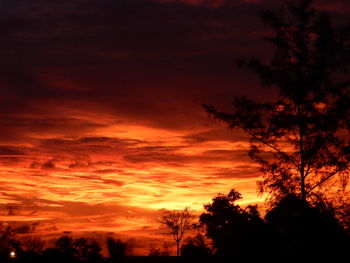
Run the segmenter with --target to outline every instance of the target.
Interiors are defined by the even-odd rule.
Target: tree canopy
[[[251,137],[251,147],[249,156],[258,163],[263,175],[259,183],[260,192],[268,191],[275,200],[290,194],[296,194],[304,201],[319,192],[326,183],[333,183],[330,190],[336,182],[341,189],[345,189],[349,179],[350,141],[350,26],[333,26],[328,14],[315,10],[312,6],[312,0],[298,0],[289,3],[278,11],[263,11],[261,17],[264,23],[272,29],[273,34],[265,39],[274,47],[273,56],[267,62],[254,58],[247,60],[237,60],[238,66],[249,70],[258,75],[261,81],[262,88],[275,88],[278,92],[278,97],[266,102],[255,101],[247,98],[235,98],[233,102],[233,109],[231,113],[223,112],[210,105],[203,105],[206,111],[213,117],[226,123],[231,128],[240,128]]]
[[[200,223],[205,226],[207,237],[212,240],[213,248],[216,255],[225,257],[230,256],[238,256],[242,257],[251,250],[263,250],[262,239],[266,237],[264,233],[264,222],[261,218],[256,206],[249,206],[244,209],[235,203],[242,198],[240,193],[233,189],[227,195],[219,194],[213,198],[212,203],[204,205],[206,212],[200,216]]]
[[[347,248],[350,244],[350,237],[337,218],[336,219],[334,208],[328,204],[320,200],[319,202],[311,204],[302,200],[298,197],[294,195],[289,195],[278,201],[272,208],[268,210],[265,217],[266,225],[268,227],[270,235],[274,238],[274,247],[276,256],[285,260],[297,260],[301,258],[316,259],[320,259],[326,256],[334,259],[337,257],[344,257],[347,252]]]

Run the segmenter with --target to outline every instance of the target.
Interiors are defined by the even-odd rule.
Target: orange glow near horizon
[[[0,215],[0,221],[29,223],[36,222],[36,233],[45,236],[58,235],[68,231],[72,233],[97,232],[113,232],[129,238],[141,236],[154,242],[155,233],[159,232],[156,220],[160,208],[181,209],[188,207],[200,213],[204,204],[209,202],[219,192],[226,193],[232,188],[238,189],[244,196],[243,204],[260,202],[263,200],[257,197],[255,187],[257,172],[246,153],[249,145],[246,141],[235,140],[233,133],[207,119],[205,125],[195,130],[168,130],[144,125],[128,124],[127,120],[119,121],[105,115],[96,113],[77,115],[73,111],[70,115],[67,110],[61,112],[83,121],[97,121],[102,127],[97,129],[82,131],[81,135],[67,136],[70,131],[63,128],[51,134],[47,131],[36,133],[26,133],[27,141],[23,144],[17,142],[2,148],[1,176],[0,181],[2,189],[7,189],[1,192],[0,199],[3,209]],[[219,130],[228,136],[226,139],[215,135]]]

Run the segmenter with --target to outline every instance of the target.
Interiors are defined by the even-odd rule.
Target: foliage
[[[199,258],[203,258],[211,255],[211,250],[206,243],[204,236],[200,234],[198,234],[195,236],[187,239],[185,244],[181,246],[181,255],[185,257]]]
[[[259,242],[266,238],[265,233],[264,221],[261,218],[256,206],[248,206],[245,210],[235,203],[242,198],[240,193],[233,189],[227,195],[219,194],[213,199],[211,204],[204,205],[204,207],[207,212],[202,214],[200,217],[200,222],[206,227],[206,236],[212,240],[212,242],[215,254],[219,256],[229,256],[238,255],[242,256],[252,250],[256,250],[261,251],[263,247]]]
[[[350,236],[346,232],[336,217],[333,207],[321,201],[317,203],[311,204],[305,202],[295,195],[290,195],[285,197],[274,205],[274,207],[268,211],[265,218],[270,231],[271,235],[275,237],[275,241],[274,245],[276,253],[281,257],[295,260],[301,257],[313,258],[314,259],[327,256],[346,256],[347,249],[350,244]]]
[[[215,106],[204,105],[205,110],[213,117],[227,123],[230,128],[239,128],[246,132],[251,138],[251,144],[250,157],[258,163],[263,174],[259,184],[260,192],[267,191],[276,199],[280,199],[289,194],[298,194],[304,201],[327,183],[337,178],[342,188],[345,189],[349,174],[350,148],[350,81],[349,77],[350,59],[350,27],[334,27],[328,15],[318,12],[312,8],[310,0],[300,0],[288,3],[287,7],[277,11],[262,11],[262,20],[273,30],[273,36],[265,39],[274,46],[274,54],[269,62],[265,63],[255,58],[248,60],[238,60],[238,66],[248,69],[259,76],[263,87],[275,88],[278,92],[277,98],[264,103],[259,102],[246,98],[235,98],[233,102],[233,113],[220,112]]]

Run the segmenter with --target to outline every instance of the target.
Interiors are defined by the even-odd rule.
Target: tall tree
[[[161,212],[161,216],[159,220],[160,223],[170,230],[170,232],[175,242],[176,242],[177,256],[180,256],[180,245],[186,231],[190,230],[193,226],[193,222],[194,216],[192,212],[191,212],[189,208],[186,208],[182,210],[172,210],[162,209]]]
[[[238,66],[248,69],[259,76],[263,88],[275,88],[279,92],[276,99],[263,103],[245,98],[235,98],[233,102],[233,113],[222,112],[213,106],[203,105],[206,111],[215,118],[224,121],[231,128],[240,128],[251,137],[250,157],[258,163],[263,174],[262,178],[258,184],[261,191],[268,191],[275,200],[292,193],[297,194],[304,202],[327,183],[337,181],[345,188],[348,181],[350,154],[350,80],[349,76],[350,60],[350,27],[334,27],[328,15],[317,11],[313,8],[311,0],[299,0],[290,2],[278,11],[263,11],[261,16],[263,21],[272,28],[273,35],[265,39],[274,46],[274,54],[267,63],[255,58],[248,60],[237,60]]]

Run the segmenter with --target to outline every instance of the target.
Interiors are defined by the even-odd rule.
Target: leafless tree
[[[37,254],[41,254],[45,245],[45,241],[41,240],[41,238],[37,236],[29,236],[25,238],[24,238],[22,242],[22,246],[25,251],[31,251]]]
[[[177,256],[181,255],[180,254],[180,244],[183,238],[186,231],[190,230],[193,226],[193,220],[195,216],[194,215],[192,211],[187,207],[185,209],[181,210],[175,210],[161,209],[161,216],[159,220],[160,223],[170,230],[170,232],[173,238],[176,243],[177,252]]]

